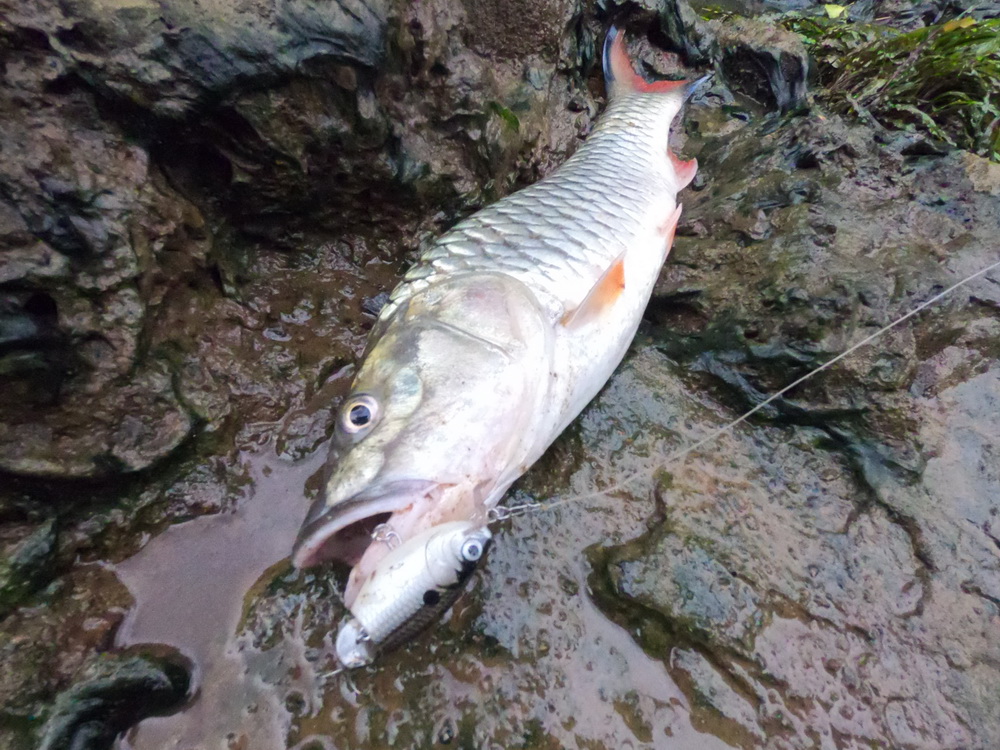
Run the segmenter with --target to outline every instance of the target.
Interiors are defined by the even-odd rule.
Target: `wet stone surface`
[[[648,652],[666,659],[675,678],[702,696],[699,705],[730,730],[737,745],[848,747],[884,744],[901,747],[991,747],[1000,737],[990,685],[996,680],[999,569],[995,532],[1000,486],[995,468],[998,322],[991,299],[1000,284],[994,273],[775,403],[754,429],[744,426],[695,454],[661,486],[662,516],[646,535],[619,548],[593,553],[590,581],[604,612],[633,631]],[[744,408],[996,256],[991,231],[1000,214],[991,183],[977,181],[987,163],[957,155],[931,157],[908,155],[905,141],[874,145],[863,132],[832,119],[794,118],[770,135],[746,129],[719,148],[709,141],[700,155],[704,172],[740,177],[713,181],[687,201],[687,226],[664,276],[649,335],[688,372],[683,379],[731,408]],[[698,416],[702,432],[739,412]]]
[[[365,267],[364,238],[388,234],[397,262],[456,216],[537,178],[564,158],[597,110],[579,68],[560,62],[581,57],[579,34],[561,32],[582,12],[575,5],[543,4],[545,24],[534,35],[550,39],[536,54],[512,57],[511,41],[528,20],[501,14],[484,24],[474,53],[460,39],[469,12],[461,3],[301,2],[284,3],[172,2],[0,3],[1,64],[0,108],[6,115],[0,167],[0,374],[0,470],[22,477],[105,478],[150,469],[196,437],[204,415],[184,397],[190,383],[210,376],[178,366],[176,351],[189,349],[199,327],[173,313],[223,293],[240,299],[256,243],[293,253],[338,237],[346,266]],[[564,116],[571,99],[577,114]]]
[[[1000,744],[997,695],[1000,613],[1000,426],[1000,274],[983,277],[802,386],[678,464],[661,462],[960,278],[996,260],[1000,181],[997,165],[905,135],[873,131],[815,111],[778,117],[804,100],[804,51],[760,21],[704,22],[683,7],[628,6],[636,25],[660,23],[660,32],[635,37],[633,53],[656,73],[677,73],[677,59],[659,56],[654,42],[681,33],[672,46],[720,67],[687,116],[686,149],[702,166],[637,343],[608,386],[519,484],[510,504],[552,500],[561,504],[504,521],[471,590],[427,635],[348,679],[331,671],[344,570],[291,571],[286,555],[319,480],[332,421],[379,305],[419,246],[461,215],[549,171],[573,149],[599,108],[594,45],[606,18],[585,4],[474,4],[432,3],[76,3],[0,4],[0,106],[8,120],[0,138],[0,536],[0,746],[140,750],[421,747],[570,748],[994,748]]]

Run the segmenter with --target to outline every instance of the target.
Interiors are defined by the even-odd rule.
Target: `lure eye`
[[[484,550],[482,543],[473,539],[469,539],[464,542],[461,548],[461,554],[464,561],[469,562],[476,562],[481,558]]]
[[[360,394],[349,399],[342,408],[340,420],[343,430],[350,434],[357,434],[369,430],[378,418],[379,412],[379,406],[377,400],[368,394]]]

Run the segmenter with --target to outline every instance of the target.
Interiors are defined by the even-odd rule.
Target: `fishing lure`
[[[357,668],[371,663],[379,652],[408,641],[440,616],[455,601],[491,543],[492,535],[488,528],[466,521],[456,521],[433,527],[392,549],[382,561],[377,571],[364,585],[353,602],[352,613],[341,625],[335,644],[337,658],[344,667]]]

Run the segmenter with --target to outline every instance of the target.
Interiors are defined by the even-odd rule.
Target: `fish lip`
[[[323,495],[314,502],[301,527],[292,551],[292,564],[298,568],[309,568],[331,559],[340,559],[353,565],[356,561],[348,550],[338,551],[335,545],[337,535],[349,527],[377,516],[388,516],[412,503],[416,500],[442,487],[440,483],[429,480],[400,480],[374,485],[332,506],[327,505]]]

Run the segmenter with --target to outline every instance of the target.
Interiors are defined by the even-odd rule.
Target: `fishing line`
[[[549,502],[535,502],[514,506],[496,508],[493,520],[501,521],[513,516],[529,512],[549,510],[573,502],[604,497],[624,489],[639,479],[646,479],[665,469],[727,433],[796,387],[860,349],[958,289],[994,269],[1000,267],[1000,260],[973,273],[931,297],[897,319],[856,343],[831,359],[790,383],[732,421],[713,431],[703,438],[670,454],[651,471],[636,471],[608,488]]]
[[[905,314],[857,342],[844,351],[788,384],[733,420],[714,430],[699,440],[668,455],[651,470],[634,472],[615,484],[601,490],[546,502],[532,502],[509,506],[499,506],[489,509],[486,514],[486,525],[501,522],[513,517],[539,511],[551,510],[563,505],[588,499],[606,497],[627,487],[640,479],[646,480],[729,432],[793,389],[854,353],[965,285],[999,267],[999,260],[971,274],[917,305]],[[346,687],[355,696],[360,695],[345,665],[320,675],[324,688],[330,680],[341,680],[342,689]],[[389,544],[399,536],[386,524],[381,524],[373,534],[373,540]]]

